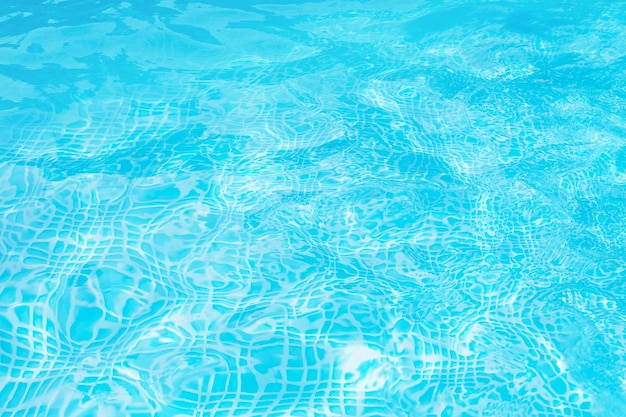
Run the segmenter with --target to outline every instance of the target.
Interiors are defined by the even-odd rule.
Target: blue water
[[[0,417],[218,416],[619,417],[626,416],[626,1],[332,1],[247,0],[8,1],[0,3]]]

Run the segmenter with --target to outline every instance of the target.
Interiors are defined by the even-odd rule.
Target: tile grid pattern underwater
[[[0,417],[73,416],[585,416],[624,417],[626,411],[626,1],[384,1],[292,2],[286,0],[114,1],[58,0],[0,3]]]

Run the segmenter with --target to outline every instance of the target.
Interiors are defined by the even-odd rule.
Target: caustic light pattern
[[[58,0],[43,2],[2,2],[0,9],[0,417],[209,416],[623,417],[626,413],[626,7],[625,1],[340,1],[109,1]]]

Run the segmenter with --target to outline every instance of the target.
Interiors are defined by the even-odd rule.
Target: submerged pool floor
[[[292,1],[288,0],[118,1],[57,0],[45,2],[1,2],[0,7],[0,417],[202,416],[561,417],[622,417],[626,415],[626,1]]]

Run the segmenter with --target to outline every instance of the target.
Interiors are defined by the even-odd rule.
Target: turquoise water
[[[626,413],[626,1],[382,1],[295,2],[287,0],[130,1],[26,0],[0,3],[0,417],[149,416],[440,416],[444,417],[573,416],[623,417]]]

